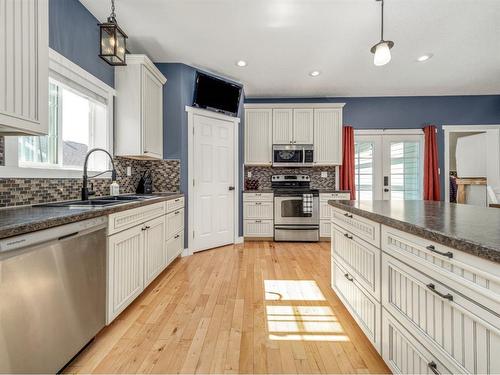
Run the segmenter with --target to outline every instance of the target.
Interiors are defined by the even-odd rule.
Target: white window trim
[[[49,76],[51,71],[63,76],[99,96],[106,98],[108,102],[107,111],[109,150],[113,156],[113,101],[116,91],[111,87],[57,52],[49,48]],[[64,168],[51,167],[46,165],[32,168],[19,166],[18,153],[18,137],[12,136],[5,136],[5,166],[0,168],[0,177],[5,178],[82,178],[82,169]],[[103,178],[110,178],[110,173],[100,176]],[[93,171],[89,171],[90,175],[100,172]]]

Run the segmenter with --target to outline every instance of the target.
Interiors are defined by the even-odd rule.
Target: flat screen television
[[[203,73],[197,72],[194,97],[193,102],[193,106],[227,114],[233,116],[237,115],[239,106],[242,88],[241,86],[216,78]]]

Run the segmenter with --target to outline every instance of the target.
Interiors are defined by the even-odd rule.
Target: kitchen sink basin
[[[126,195],[122,196],[113,196],[101,197],[85,201],[79,200],[60,202],[47,203],[43,204],[35,205],[35,207],[50,207],[83,208],[94,208],[105,207],[124,203],[128,202],[139,201],[154,198],[154,196],[136,195]]]

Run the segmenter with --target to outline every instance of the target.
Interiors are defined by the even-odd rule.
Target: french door
[[[356,200],[420,200],[423,196],[423,135],[419,134],[355,134],[355,166]]]

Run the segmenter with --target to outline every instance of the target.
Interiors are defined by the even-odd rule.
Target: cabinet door
[[[289,144],[293,143],[293,109],[273,109],[273,144]]]
[[[342,109],[314,109],[314,149],[315,163],[321,165],[342,165]]]
[[[143,142],[143,152],[147,157],[151,157],[163,159],[163,105],[162,101],[163,95],[163,85],[144,65],[142,68],[142,88],[143,92],[142,99]]]
[[[273,237],[274,233],[273,220],[244,220],[244,237]]]
[[[134,227],[109,237],[108,238],[107,265],[108,291],[107,300],[107,322],[108,324],[136,298],[143,290],[143,269],[144,250],[143,246],[144,238],[143,232],[140,227]]]
[[[247,109],[245,112],[245,164],[250,165],[271,165],[272,161],[272,109]]]
[[[144,288],[162,272],[167,263],[165,252],[165,217],[163,216],[145,223],[143,229],[145,229],[144,244]]]
[[[313,144],[314,140],[313,133],[314,135],[314,113],[313,109],[293,109],[293,144]]]
[[[243,205],[244,219],[253,219],[251,220],[260,219],[273,219],[273,214],[274,206],[273,202],[244,202]]]
[[[184,241],[184,237],[182,229],[181,231],[168,240],[166,244],[167,262],[169,264],[182,253],[183,249]]]
[[[0,0],[0,126],[2,130],[11,134],[47,134],[48,128],[48,0]]]

